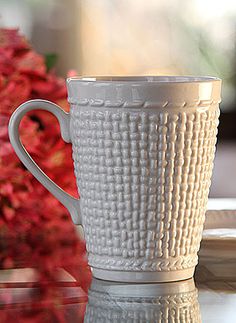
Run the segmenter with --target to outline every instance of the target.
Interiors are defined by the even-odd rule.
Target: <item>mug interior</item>
[[[205,82],[220,81],[220,79],[216,77],[206,76],[91,76],[81,77],[77,76],[79,77],[73,77],[68,80],[74,80],[86,82],[97,82],[101,81],[102,83],[107,82],[135,82],[156,83],[184,83]]]
[[[85,105],[94,101],[101,102],[96,104],[115,107],[123,104],[127,107],[141,107],[145,102],[145,107],[155,106],[166,107],[166,103],[173,106],[192,106],[197,102],[203,101],[207,104],[212,101],[219,103],[220,99],[221,80],[217,77],[205,76],[90,76],[82,77],[78,76],[67,79],[68,99],[69,103],[77,104],[82,102]]]

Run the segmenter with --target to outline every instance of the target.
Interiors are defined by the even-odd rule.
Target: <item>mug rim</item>
[[[221,82],[220,78],[212,76],[204,76],[182,75],[150,75],[118,76],[114,75],[108,76],[81,76],[77,75],[79,76],[75,76],[67,78],[67,83],[70,83],[72,81],[76,81],[80,83],[84,82],[93,84],[94,83],[104,83],[115,84],[113,83],[131,84],[135,83],[140,84],[168,84],[191,83],[195,84],[199,83],[216,82]]]

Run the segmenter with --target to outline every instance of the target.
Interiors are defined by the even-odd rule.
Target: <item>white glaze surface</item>
[[[88,253],[89,264],[97,270],[110,271],[109,277],[116,276],[116,280],[127,280],[131,272],[146,273],[142,278],[156,276],[158,281],[173,280],[174,272],[179,280],[188,278],[197,263],[197,254],[201,240],[214,157],[218,121],[221,83],[219,79],[207,77],[160,77],[128,77],[74,78],[68,79],[68,100],[72,107],[69,115],[50,102],[42,100],[29,101],[17,109],[12,116],[9,128],[10,139],[20,159],[39,181],[67,207],[75,224],[83,224]],[[45,175],[24,150],[19,139],[18,128],[21,119],[25,113],[38,107],[50,111],[59,119],[63,137],[68,142],[72,142],[75,171],[80,198],[80,202],[63,191]],[[128,275],[124,278],[126,271]]]
[[[71,136],[76,177],[81,199],[82,221],[84,228],[90,265],[97,268],[117,270],[166,271],[184,269],[194,267],[197,262],[197,253],[200,243],[213,163],[219,112],[217,104],[213,104],[203,110],[186,107],[174,112],[170,108],[140,111],[121,110],[117,108],[102,109],[88,106],[72,105],[71,110]]]

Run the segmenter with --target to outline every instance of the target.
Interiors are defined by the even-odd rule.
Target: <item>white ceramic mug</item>
[[[71,108],[68,114],[53,103],[42,100],[29,101],[21,105],[12,115],[9,126],[9,136],[16,153],[27,168],[70,212],[74,223],[83,225],[89,260],[95,277],[107,280],[136,282],[175,281],[192,277],[197,263],[197,254],[200,245],[214,158],[219,111],[221,80],[210,77],[190,77],[159,76],[155,77],[117,77],[71,78],[67,80],[68,98]],[[63,140],[72,143],[75,174],[80,195],[80,200],[73,198],[52,182],[32,160],[21,144],[18,131],[19,123],[25,113],[35,109],[43,109],[51,112],[59,119]],[[66,170],[62,176],[66,176]]]

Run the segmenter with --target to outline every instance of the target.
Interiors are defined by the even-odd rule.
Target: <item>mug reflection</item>
[[[127,284],[104,281],[93,278],[92,284],[89,290],[89,299],[86,310],[85,317],[85,322],[152,322],[197,323],[201,322],[200,311],[198,300],[198,292],[193,279],[178,282],[147,284]]]

